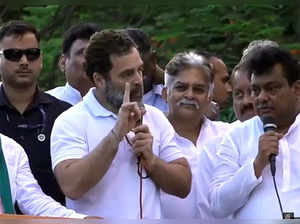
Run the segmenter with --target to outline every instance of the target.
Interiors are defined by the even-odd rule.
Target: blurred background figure
[[[227,67],[223,61],[223,60],[216,56],[208,52],[204,51],[198,51],[198,53],[206,57],[206,58],[212,66],[212,70],[214,75],[214,89],[213,93],[212,100],[213,101],[207,109],[206,116],[213,120],[219,120],[230,123],[236,119],[232,107],[232,88],[230,84],[230,79]]]
[[[143,78],[144,88],[144,95],[143,100],[145,104],[151,105],[157,108],[166,113],[168,110],[168,106],[162,98],[162,92],[164,80],[164,72],[157,63],[156,52],[152,50],[151,41],[150,37],[142,30],[137,28],[127,28],[126,31],[129,36],[130,36],[137,46],[144,64]]]
[[[74,105],[81,101],[83,97],[93,85],[93,84],[86,74],[83,65],[85,61],[83,53],[87,45],[90,38],[95,32],[100,31],[99,26],[95,24],[86,23],[82,24],[78,24],[71,27],[64,35],[64,39],[62,45],[62,53],[60,57],[59,64],[60,71],[64,73],[66,78],[66,82],[65,86],[60,86],[46,92],[49,94],[72,105]]]

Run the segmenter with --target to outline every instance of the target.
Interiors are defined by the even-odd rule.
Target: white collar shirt
[[[75,200],[68,198],[66,200],[67,207],[86,214],[100,216],[108,218],[128,218],[135,219],[139,218],[139,177],[137,173],[137,161],[136,156],[132,151],[131,147],[124,139],[120,142],[118,151],[110,167],[102,179],[79,199]],[[94,96],[94,87],[86,95],[81,103],[74,106],[60,115],[55,122],[52,132],[51,139],[51,149],[52,165],[54,169],[57,164],[67,159],[71,159],[82,158],[93,150],[105,136],[107,136],[116,123],[117,119],[116,115],[102,106]],[[178,148],[174,139],[175,132],[172,126],[162,112],[151,106],[145,104],[146,113],[143,117],[143,123],[148,126],[153,137],[153,153],[164,161],[169,162],[184,156]],[[143,214],[145,218],[156,219],[161,217],[160,197],[160,193],[159,189],[150,178],[143,179]]]
[[[245,219],[281,219],[281,214],[277,198],[275,192],[269,164],[265,167],[260,178],[256,179],[253,163],[258,152],[258,146],[259,138],[263,133],[263,125],[259,117],[257,116],[237,126],[223,139],[217,154],[218,156],[218,163],[212,184],[210,199],[211,199],[211,207],[215,215],[221,217],[232,214],[234,218]],[[284,212],[294,212],[296,217],[300,217],[300,202],[299,198],[300,192],[300,165],[299,161],[300,155],[300,115],[297,115],[295,122],[290,127],[288,131],[279,141],[279,153],[276,157],[276,181]]]
[[[146,104],[151,105],[157,108],[163,112],[166,113],[168,112],[168,105],[164,99],[162,97],[162,93],[163,85],[161,84],[157,85],[153,85],[153,87],[150,91],[145,94],[144,93],[143,102]]]
[[[72,105],[74,105],[82,101],[82,97],[79,91],[71,86],[69,83],[66,83],[65,86],[60,86],[53,89],[47,91],[46,93],[47,93],[55,97],[60,100],[64,101]]]
[[[187,197],[183,199],[170,195],[166,193],[162,192],[161,196],[162,206],[162,210],[163,218],[168,218],[172,219],[177,218],[200,218],[201,216],[197,207],[197,197],[198,193],[205,184],[199,180],[199,167],[199,156],[202,152],[203,145],[210,141],[214,139],[219,135],[225,132],[229,126],[229,124],[224,122],[214,121],[205,118],[200,131],[197,141],[197,147],[188,139],[179,135],[176,132],[176,142],[179,147],[189,162],[192,174],[192,182],[191,191]]]
[[[73,218],[82,218],[86,215],[83,215],[76,213],[72,210],[64,207],[59,203],[55,201],[50,197],[44,194],[33,175],[30,168],[28,158],[23,148],[17,143],[12,139],[0,134],[3,153],[4,155],[8,171],[10,185],[13,205],[17,201],[19,207],[22,212],[27,215],[44,216],[66,217]]]

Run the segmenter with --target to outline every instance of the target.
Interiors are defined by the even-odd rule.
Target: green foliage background
[[[153,44],[159,56],[159,62],[162,68],[175,53],[189,49],[204,49],[212,52],[223,58],[230,71],[239,60],[242,51],[250,41],[257,39],[270,39],[278,42],[282,47],[287,49],[297,56],[300,55],[300,22],[298,18],[300,13],[298,1],[269,2],[247,1],[230,1],[230,3],[209,1],[201,4],[193,2],[170,3],[166,1],[140,1],[138,5],[128,1],[105,1],[95,4],[75,5],[77,4],[28,6],[20,5],[13,7],[9,5],[0,5],[0,22],[6,22],[12,19],[23,19],[34,24],[41,31],[41,47],[43,51],[44,68],[40,80],[40,87],[46,90],[65,83],[64,75],[58,70],[57,63],[60,54],[63,32],[73,24],[87,22],[98,23],[103,29],[112,28],[138,27],[143,29],[151,36]]]

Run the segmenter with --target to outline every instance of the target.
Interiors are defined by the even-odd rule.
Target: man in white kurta
[[[236,126],[225,136],[218,150],[218,164],[215,171],[210,194],[210,203],[213,214],[221,218],[233,213],[233,218],[248,219],[280,219],[282,216],[275,190],[270,169],[269,160],[271,155],[276,155],[276,172],[275,176],[278,190],[284,212],[293,212],[295,216],[299,216],[300,203],[298,197],[300,192],[299,177],[299,140],[300,122],[298,102],[300,94],[300,69],[297,60],[287,52],[277,47],[267,47],[256,51],[248,62],[251,73],[251,81],[252,93],[257,111],[257,116]],[[277,126],[277,130],[264,132],[262,120],[272,118],[272,123]]]
[[[213,183],[215,189],[211,196],[213,213],[218,217],[222,217],[227,215],[233,213],[235,218],[250,219],[281,219],[281,214],[274,187],[269,165],[264,169],[261,178],[256,178],[254,170],[253,163],[258,152],[258,139],[263,133],[263,125],[259,117],[257,116],[242,123],[230,132],[224,139],[219,150],[218,155],[220,158]],[[299,148],[300,120],[299,114],[295,121],[291,126],[287,133],[279,140],[279,154],[276,158],[276,166],[277,170],[276,177],[279,193],[284,210],[295,212],[295,216],[300,216],[300,201],[298,197],[300,193],[299,174],[298,170],[300,169],[299,160],[300,153]]]

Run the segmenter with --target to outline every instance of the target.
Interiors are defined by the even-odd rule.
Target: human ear
[[[299,98],[300,100],[300,80],[296,80],[293,84],[292,87],[293,91],[295,94],[298,100]]]
[[[66,56],[63,54],[62,54],[59,59],[58,64],[58,68],[59,66],[60,71],[64,73],[65,71]]]
[[[167,99],[167,91],[168,91],[167,87],[164,87],[162,90],[162,98],[166,101],[164,102],[168,102]]]
[[[106,81],[104,77],[100,73],[96,72],[94,72],[93,75],[93,80],[95,84],[96,87],[100,88],[104,88],[106,84]]]

